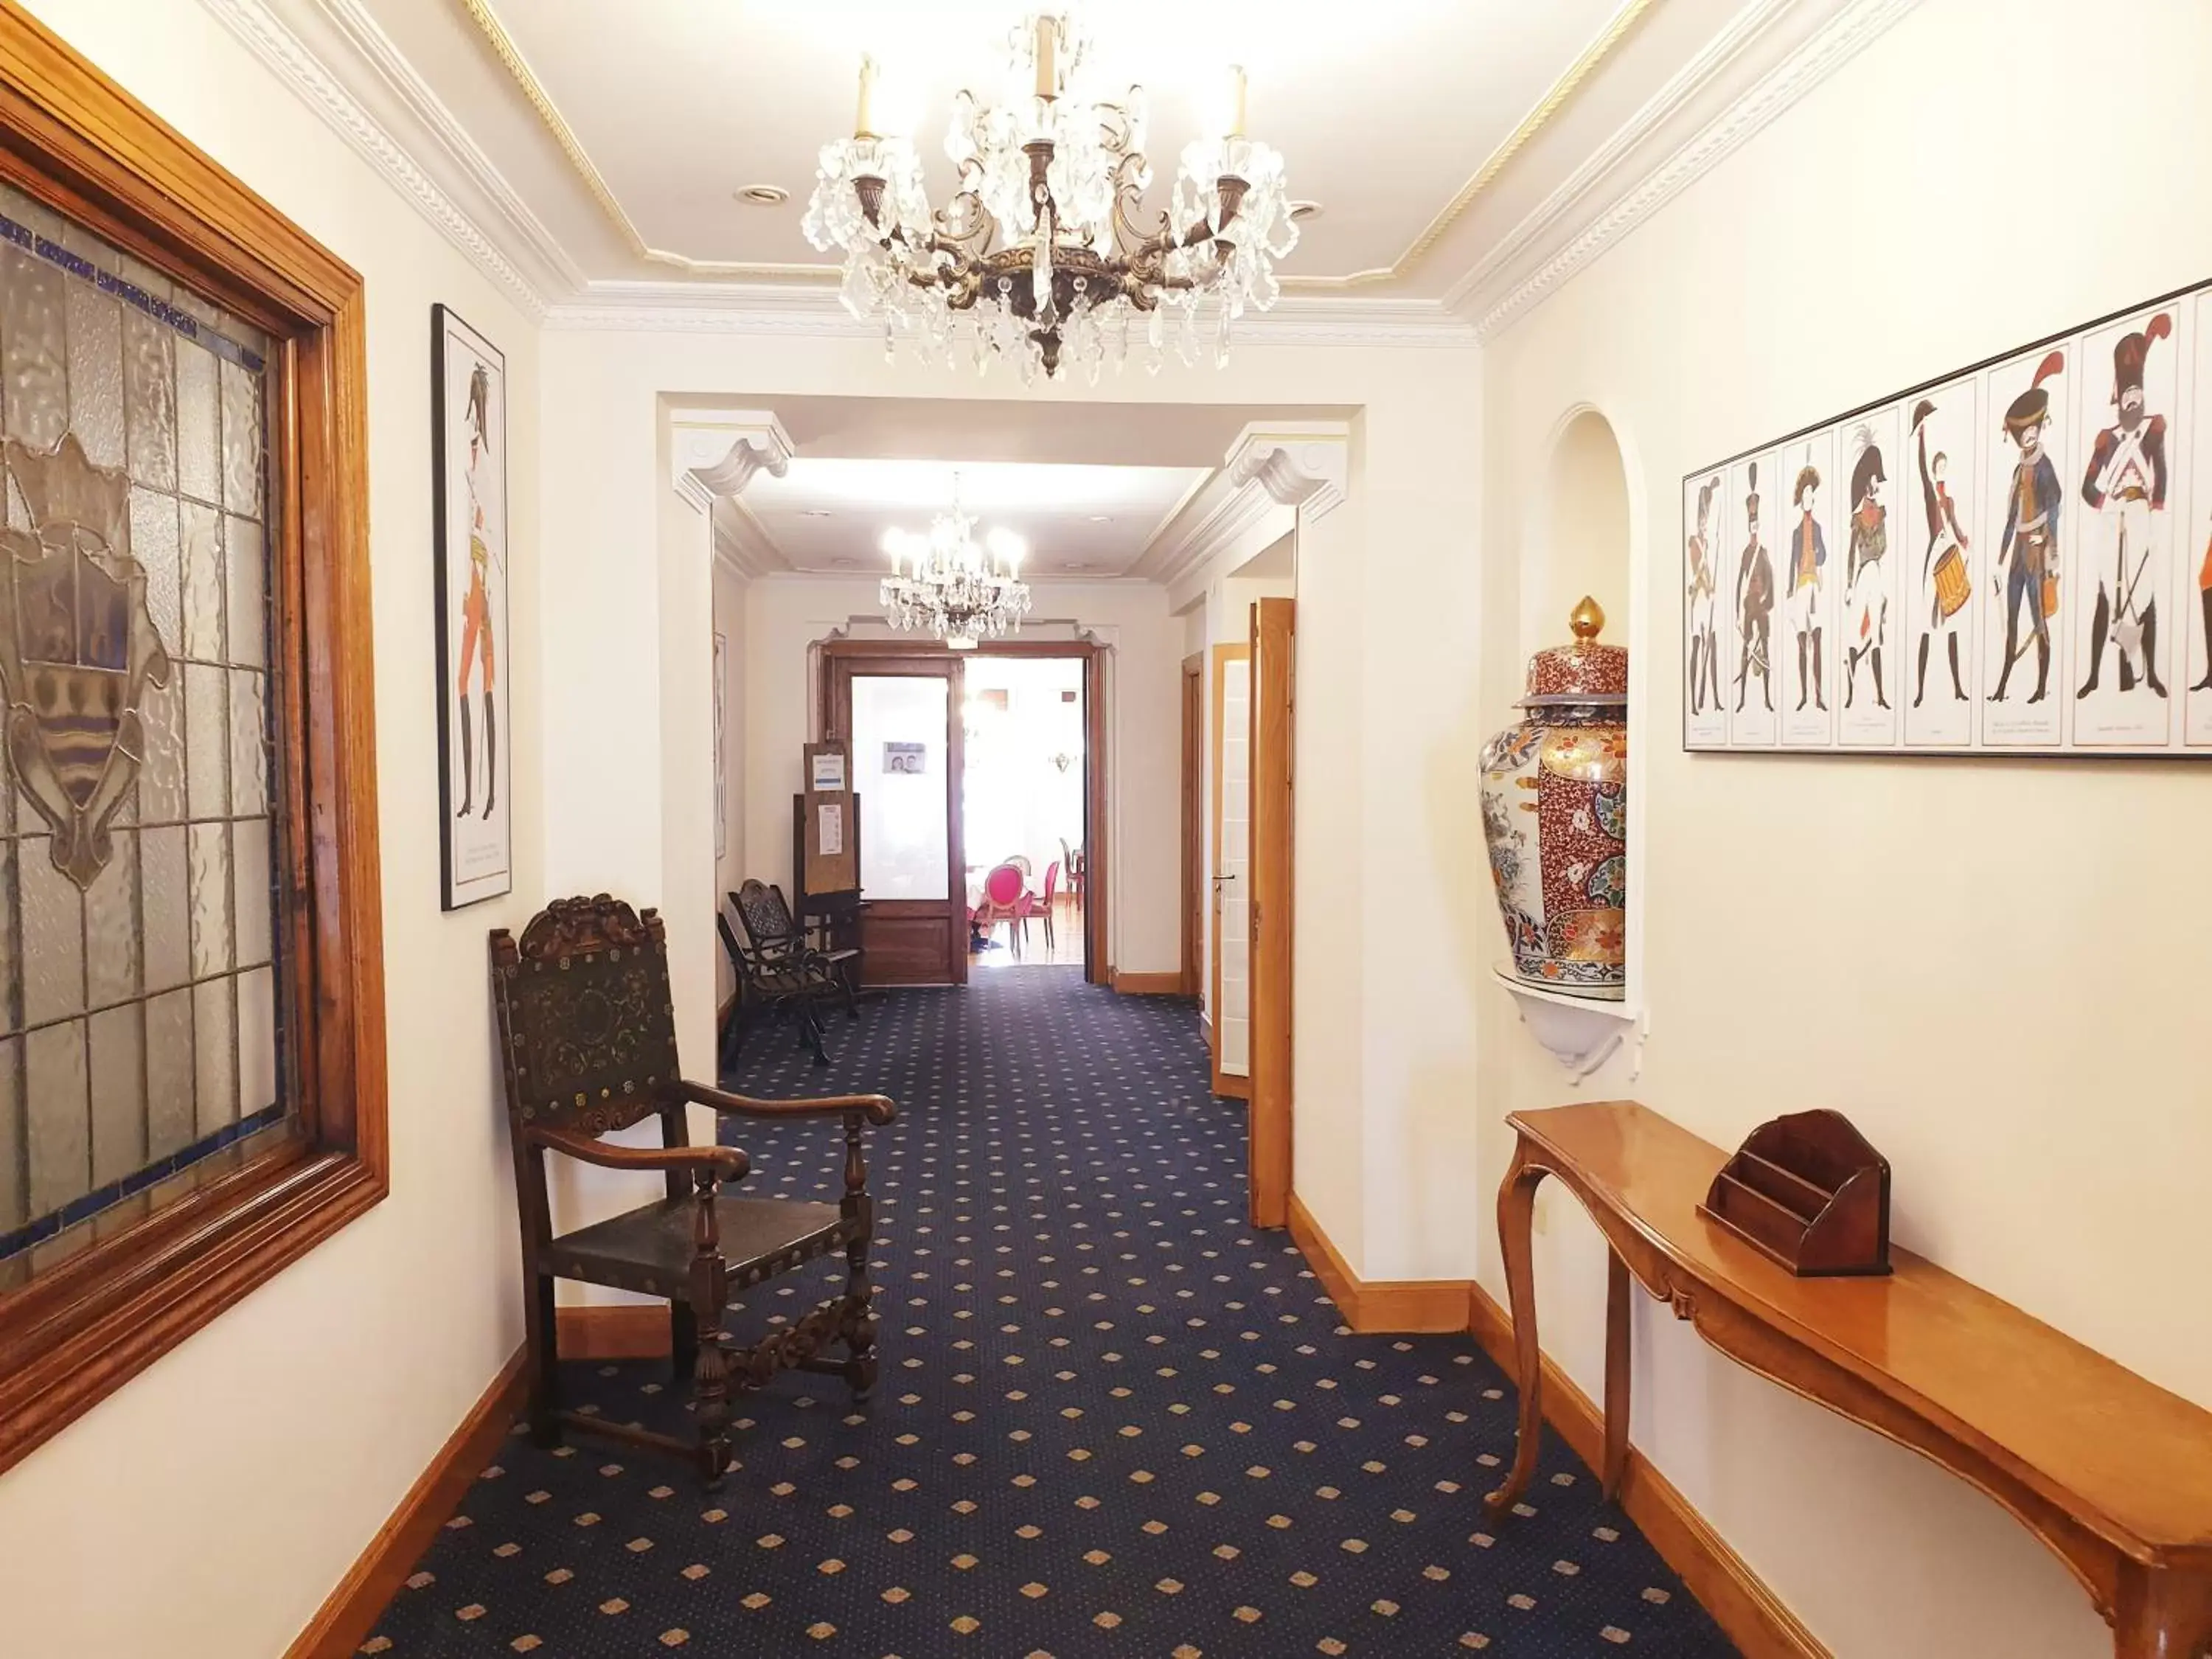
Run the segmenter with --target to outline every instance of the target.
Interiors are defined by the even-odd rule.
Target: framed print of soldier
[[[380,1200],[386,1192],[386,1052],[368,579],[365,303],[361,276],[131,99],[18,6],[0,8],[0,374],[6,518],[0,533],[0,693],[9,709],[0,764],[0,1418],[2,1471],[262,1283]]]
[[[2212,757],[2212,282],[2166,295],[1930,381],[1688,474],[1684,480],[1685,748],[1691,750]],[[1738,660],[1717,677],[1712,664],[1724,618]],[[1712,712],[1717,678],[1724,712]]]

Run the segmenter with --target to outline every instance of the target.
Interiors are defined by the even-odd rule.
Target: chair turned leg
[[[688,1303],[672,1299],[670,1304],[672,1349],[672,1379],[679,1382],[695,1370],[698,1346],[698,1322]]]
[[[866,1236],[849,1242],[847,1249],[848,1267],[848,1299],[857,1299],[857,1310],[848,1316],[845,1338],[848,1356],[843,1373],[855,1401],[865,1400],[872,1393],[878,1380],[878,1364],[873,1350],[875,1339],[874,1317],[870,1309],[872,1292],[867,1273],[867,1257],[872,1241]]]
[[[704,1340],[696,1341],[692,1368],[694,1410],[698,1436],[696,1461],[707,1490],[718,1489],[731,1462],[729,1358],[721,1340],[718,1312],[711,1295],[694,1297],[690,1311],[696,1332],[703,1333]]]
[[[557,1447],[562,1438],[559,1418],[558,1361],[554,1278],[538,1273],[528,1292],[526,1306],[527,1389],[527,1415],[533,1443],[542,1448]]]

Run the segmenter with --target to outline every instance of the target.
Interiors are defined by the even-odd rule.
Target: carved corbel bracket
[[[672,483],[680,497],[701,513],[711,513],[714,500],[738,496],[762,470],[779,477],[784,476],[795,451],[787,434],[772,411],[680,409],[670,411]]]
[[[1277,504],[1298,510],[1303,522],[1315,522],[1342,503],[1348,491],[1350,428],[1346,422],[1287,422],[1247,425],[1230,449],[1224,465],[1230,479],[1237,486],[1257,483]]]

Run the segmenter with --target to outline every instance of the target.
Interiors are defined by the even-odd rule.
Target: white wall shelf
[[[1492,977],[1514,997],[1523,1023],[1540,1044],[1565,1067],[1578,1085],[1626,1044],[1631,1045],[1630,1081],[1638,1076],[1649,1021],[1640,1009],[1628,1003],[1587,998],[1529,984],[1517,977],[1509,967],[1494,966]]]

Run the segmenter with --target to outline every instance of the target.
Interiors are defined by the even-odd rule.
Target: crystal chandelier
[[[1123,363],[1135,328],[1140,355],[1157,371],[1172,316],[1184,362],[1199,358],[1204,306],[1217,362],[1225,362],[1231,323],[1249,307],[1268,309],[1279,293],[1273,267],[1297,242],[1279,152],[1244,136],[1244,72],[1234,69],[1221,131],[1186,145],[1169,207],[1148,232],[1139,222],[1153,173],[1146,155],[1143,91],[1133,86],[1118,104],[1073,97],[1069,82],[1090,49],[1086,33],[1066,15],[1036,14],[1010,33],[1012,69],[1034,90],[1006,105],[985,104],[966,90],[957,96],[945,149],[957,170],[957,191],[941,211],[929,207],[917,152],[908,139],[877,131],[875,62],[863,58],[854,136],[824,145],[803,229],[815,247],[844,255],[842,300],[854,316],[882,324],[888,355],[904,337],[925,361],[1018,359],[1025,382],[1079,362],[1094,381],[1103,362]]]
[[[1002,527],[990,531],[983,545],[974,538],[976,520],[962,509],[957,473],[951,510],[936,516],[927,534],[894,527],[885,532],[882,546],[892,561],[892,574],[881,582],[880,599],[893,629],[931,631],[953,650],[974,649],[981,639],[999,637],[1018,625],[1031,606],[1028,586],[1018,579],[1018,564],[1026,550],[1022,538]]]

